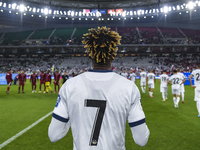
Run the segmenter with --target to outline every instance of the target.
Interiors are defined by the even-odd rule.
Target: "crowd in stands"
[[[139,75],[140,71],[142,68],[147,71],[151,69],[153,69],[157,75],[161,74],[163,70],[167,70],[168,73],[171,73],[172,70],[176,68],[181,68],[182,72],[192,72],[193,69],[196,69],[196,65],[200,60],[200,56],[190,54],[186,55],[180,54],[175,55],[166,55],[165,57],[147,56],[125,57],[116,57],[112,64],[112,70],[120,74],[123,70],[123,69],[127,69],[128,72],[132,68],[137,75]],[[91,68],[92,67],[91,60],[87,57],[63,57],[61,56],[49,57],[39,56],[41,57],[33,58],[3,58],[1,62],[0,63],[0,73],[6,73],[8,69],[12,69],[13,73],[17,73],[23,69],[24,69],[27,74],[31,74],[33,70],[34,71],[39,72],[42,70],[52,70],[52,66],[54,69],[59,69],[61,73],[65,71],[70,75],[73,73],[78,74],[82,72],[83,70],[87,70]]]

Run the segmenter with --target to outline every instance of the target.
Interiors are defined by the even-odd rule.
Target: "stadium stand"
[[[50,36],[54,29],[47,29],[45,30],[36,30],[32,36],[31,35],[30,39],[48,39],[49,35]]]

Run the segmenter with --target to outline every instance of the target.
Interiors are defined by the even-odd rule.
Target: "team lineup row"
[[[184,84],[186,80],[184,74],[180,72],[180,71],[179,67],[178,69],[173,71],[173,75],[170,77],[167,75],[165,70],[164,70],[162,75],[160,75],[158,81],[160,85],[160,91],[162,94],[163,101],[166,101],[167,99],[168,84],[171,84],[172,86],[172,90],[174,106],[176,108],[178,108],[178,105],[180,101],[180,94],[182,97],[182,103],[184,103],[184,95],[185,91]],[[200,65],[198,65],[196,70],[193,70],[193,71],[190,76],[189,79],[191,87],[195,89],[195,94],[194,99],[197,103],[198,117],[200,117]],[[145,93],[146,89],[146,85],[148,85],[149,89],[149,96],[152,97],[153,97],[153,90],[155,87],[155,81],[156,83],[155,75],[151,69],[149,72],[149,73],[144,72],[143,68],[142,70],[141,68],[140,79],[140,83],[142,92]],[[136,81],[136,74],[131,70],[130,74],[129,75],[131,80],[134,82]],[[126,70],[125,69],[121,75],[126,78],[128,77],[128,74],[126,72]],[[192,83],[191,78],[194,77],[194,86]]]
[[[52,94],[53,91],[50,85],[52,81],[52,74],[51,76],[49,69],[46,74],[44,71],[41,71],[40,78],[40,91],[37,93],[42,93],[42,92],[41,88],[43,84],[44,86],[44,93],[49,93],[49,89],[50,90]],[[26,80],[26,73],[25,75],[24,71],[23,69],[19,75],[18,74],[19,85],[18,89],[18,93],[20,93],[20,89],[22,85],[22,93],[24,93],[24,88]],[[58,69],[54,74],[54,89],[55,89],[54,93],[59,93],[60,85],[60,80],[61,76]],[[38,76],[35,72],[34,70],[33,73],[30,78],[30,81],[32,85],[32,93],[36,93],[36,88],[37,84]],[[7,90],[7,94],[9,94],[10,87],[12,84],[13,79],[12,78],[12,70],[10,70],[6,75],[7,84],[8,84]],[[62,84],[69,78],[65,71],[63,76],[62,74]],[[55,88],[58,87],[58,90]]]

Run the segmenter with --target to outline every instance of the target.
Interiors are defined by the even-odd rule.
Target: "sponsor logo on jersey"
[[[60,95],[58,95],[57,101],[55,107],[58,107],[59,104],[61,99]]]

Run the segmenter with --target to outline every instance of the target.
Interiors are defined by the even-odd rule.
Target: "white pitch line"
[[[2,148],[17,138],[26,132],[30,129],[32,128],[45,119],[53,113],[54,112],[51,112],[49,113],[38,120],[31,125],[26,128],[15,135],[0,145],[0,150]]]

